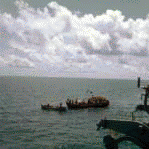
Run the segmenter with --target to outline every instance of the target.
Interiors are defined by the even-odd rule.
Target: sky
[[[19,1],[11,0],[1,0],[0,11],[0,75],[27,76],[70,77],[101,78],[124,78],[135,79],[139,76],[145,79],[149,79],[149,45],[148,47],[149,41],[149,10],[148,12],[149,1],[142,0],[123,0],[117,1],[107,0],[103,1],[97,0],[55,0],[57,1],[45,0],[40,1],[38,0],[17,0]]]

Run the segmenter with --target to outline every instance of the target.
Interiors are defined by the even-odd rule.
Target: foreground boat
[[[106,149],[118,149],[118,144],[123,141],[130,141],[134,143],[138,146],[143,149],[145,149],[149,148],[149,123],[145,123],[137,121],[135,121],[135,117],[134,116],[132,111],[132,120],[107,120],[106,117],[103,121],[103,118],[97,125],[97,130],[100,130],[101,127],[105,129],[111,129],[115,131],[126,135],[117,139],[115,139],[110,135],[104,136],[103,142],[104,142]],[[149,115],[149,105],[147,105],[147,103],[149,96],[149,85],[146,87],[141,87],[140,84],[140,76],[138,79],[138,88],[141,88],[145,90],[145,94],[141,94],[141,100],[144,95],[144,105],[137,105],[136,110],[143,110],[147,112]]]
[[[92,108],[90,107],[97,108],[103,108],[108,106],[109,104],[109,102],[105,97],[97,96],[94,97],[93,95],[92,97],[88,99],[88,102],[82,101],[84,102],[78,102],[77,99],[74,103],[72,99],[72,101],[68,99],[67,100],[66,102],[68,109],[77,109]]]
[[[140,86],[141,81],[140,83],[140,77],[138,77],[138,88],[144,89],[145,91],[145,93],[141,94],[141,102],[144,96],[144,104],[138,105],[137,104],[136,111],[138,110],[143,111],[146,111],[149,115],[149,107],[148,103],[149,93],[149,85],[145,86],[147,87],[143,86]]]
[[[50,106],[49,104],[47,105],[42,105],[41,103],[41,109],[45,110],[49,110],[60,111],[66,111],[66,107],[59,106],[59,107]]]
[[[111,137],[113,136],[109,135],[108,135],[104,137],[103,141],[107,149],[114,149],[118,148],[118,144],[123,141],[130,141],[134,143],[140,147],[144,149],[148,148],[149,144],[149,124],[147,123],[143,123],[136,121],[130,120],[132,121],[126,120],[108,120],[104,119],[106,120],[101,120],[97,125],[97,129],[98,131],[101,127],[105,129],[111,129],[117,132],[119,132],[123,134],[125,134],[125,136],[118,139],[117,140]]]

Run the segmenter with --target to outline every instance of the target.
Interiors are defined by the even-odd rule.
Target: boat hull
[[[49,110],[60,111],[66,111],[66,107],[56,107],[44,105],[41,105],[41,109],[45,110]]]

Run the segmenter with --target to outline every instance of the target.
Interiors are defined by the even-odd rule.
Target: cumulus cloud
[[[31,8],[28,4],[21,1],[16,1],[19,11],[19,17],[14,18],[9,14],[6,13],[0,14],[0,50],[0,66],[4,67],[8,65],[34,67],[37,69],[41,68],[48,72],[64,72],[78,72],[83,73],[92,72],[97,73],[103,70],[113,71],[119,69],[128,70],[135,73],[139,72],[139,69],[144,69],[147,73],[149,68],[148,59],[148,50],[149,28],[149,21],[147,17],[145,20],[139,19],[134,20],[130,18],[126,21],[124,21],[125,18],[119,10],[108,10],[101,15],[95,17],[91,14],[86,14],[80,17],[78,13],[73,13],[65,7],[59,5],[58,3],[54,2],[49,3],[43,10]]]

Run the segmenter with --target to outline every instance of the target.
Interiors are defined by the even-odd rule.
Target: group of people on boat
[[[56,106],[57,108],[59,108],[57,107],[62,108],[62,103],[59,103],[61,104]],[[48,102],[47,107],[49,108],[54,106],[51,106]]]
[[[80,101],[77,97],[75,101],[70,99],[70,98],[67,99],[66,104],[69,110],[70,109],[75,109],[84,108],[97,107],[95,108],[100,107],[105,107],[109,105],[109,101],[104,97],[100,96],[93,96],[89,98],[87,99],[89,100],[85,101],[86,100]],[[61,102],[59,105],[55,106],[53,106],[48,103],[47,105],[41,105],[42,110],[43,109],[52,110],[66,110],[66,107],[63,107]]]
[[[78,102],[78,98],[74,101],[69,99],[69,97],[66,102],[67,103],[71,105],[77,104],[75,105],[82,104],[97,104],[102,103],[107,100],[103,99],[96,99],[96,96],[94,100],[94,98],[93,95],[91,99],[90,97],[86,103],[84,100],[82,102]]]
[[[74,102],[74,100],[70,100],[69,97],[66,102],[69,104],[73,104],[71,105],[76,104],[76,105],[81,104],[85,104],[85,101],[84,100],[81,102],[78,101],[78,97]]]

